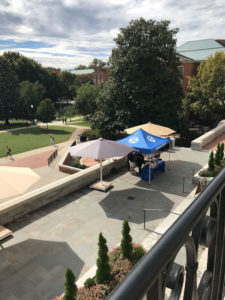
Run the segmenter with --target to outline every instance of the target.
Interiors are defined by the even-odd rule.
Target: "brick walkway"
[[[52,150],[34,155],[27,157],[15,160],[14,161],[12,156],[12,160],[8,159],[6,159],[6,163],[4,163],[0,164],[0,165],[18,167],[28,167],[32,169],[40,168],[41,167],[48,166],[48,159],[55,150],[56,149],[52,149]]]

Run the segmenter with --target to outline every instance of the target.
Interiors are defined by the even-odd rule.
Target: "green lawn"
[[[68,119],[66,120],[70,120],[70,118],[80,117],[80,115],[75,115],[71,116],[61,116],[56,119],[58,121],[62,120],[66,118]]]
[[[12,151],[12,155],[39,148],[44,147],[49,145],[49,139],[51,135],[54,137],[56,144],[65,141],[67,141],[75,130],[75,128],[68,127],[54,126],[49,126],[49,130],[45,127],[39,127],[17,130],[13,131],[4,133],[0,133],[0,157],[5,157],[5,146],[8,145]]]
[[[26,121],[22,120],[12,120],[8,121],[10,122],[10,125],[6,125],[5,126],[4,121],[0,120],[0,131],[11,129],[15,128],[24,127],[26,126]],[[30,123],[29,123],[30,125],[32,124]]]
[[[82,126],[86,126],[90,127],[90,122],[86,120],[82,117],[76,120],[72,120],[72,122],[69,122],[69,120],[67,121],[67,125],[73,125]]]

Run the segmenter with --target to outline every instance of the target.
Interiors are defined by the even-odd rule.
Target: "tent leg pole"
[[[149,186],[151,183],[151,154],[149,157]]]

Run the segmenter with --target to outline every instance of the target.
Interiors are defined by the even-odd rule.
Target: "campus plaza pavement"
[[[106,238],[109,249],[114,247],[121,241],[121,230],[123,219],[129,219],[133,241],[137,243],[143,242],[147,237],[165,218],[185,197],[194,187],[191,182],[192,170],[197,170],[207,163],[209,152],[200,152],[185,148],[176,148],[172,151],[169,165],[168,158],[168,153],[163,153],[162,157],[166,162],[166,173],[158,171],[151,185],[128,173],[126,167],[116,174],[109,176],[103,179],[113,182],[113,188],[105,193],[93,190],[88,187],[68,195],[14,222],[7,225],[14,233],[13,238],[2,243],[0,253],[0,299],[9,300],[53,299],[55,295],[60,295],[64,289],[64,276],[66,268],[71,268],[78,279],[82,275],[95,264],[97,256],[97,248],[98,236],[101,231]],[[146,214],[146,230],[143,229],[143,208],[163,209],[165,211],[151,211]],[[186,175],[185,188],[185,193],[183,193],[183,179]]]

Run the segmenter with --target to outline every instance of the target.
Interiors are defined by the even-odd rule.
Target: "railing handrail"
[[[57,148],[50,156],[48,159],[48,166],[50,164],[57,155],[58,153]]]
[[[112,292],[108,298],[109,300],[141,299],[147,292],[154,283],[158,277],[159,273],[165,269],[174,254],[177,253],[180,248],[185,242],[193,228],[205,213],[213,201],[216,194],[224,188],[225,184],[225,167],[218,175],[208,186],[192,203],[166,232],[153,247],[143,258],[137,265],[128,275],[122,283]]]

